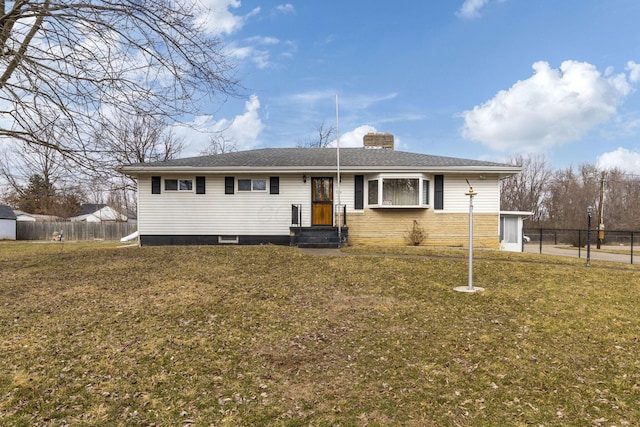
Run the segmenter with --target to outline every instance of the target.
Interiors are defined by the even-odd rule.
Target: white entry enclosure
[[[523,220],[533,214],[530,212],[500,211],[500,228],[499,232],[500,236],[500,249],[505,251],[520,252],[524,251],[523,232]]]

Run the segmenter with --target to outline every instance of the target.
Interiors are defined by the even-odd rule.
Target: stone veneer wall
[[[437,246],[468,247],[468,238],[469,226],[468,213],[436,213],[431,209],[367,209],[362,212],[348,212],[347,217],[347,224],[349,228],[349,245],[406,245],[411,243],[407,239],[413,227],[413,221],[416,220],[424,232],[423,246]],[[499,249],[499,214],[474,213],[474,247],[483,248]]]

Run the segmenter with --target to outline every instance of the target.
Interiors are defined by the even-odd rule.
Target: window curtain
[[[383,179],[383,205],[391,201],[391,205],[410,206],[414,206],[419,205],[419,179]]]

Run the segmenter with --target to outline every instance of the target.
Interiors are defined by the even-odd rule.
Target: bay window
[[[382,178],[382,195],[383,205],[398,206],[396,205],[409,206],[420,205],[419,194],[419,179],[402,178],[400,179],[392,178]]]
[[[371,205],[376,205],[379,203],[378,200],[378,180],[369,180],[368,183],[368,204]]]
[[[368,205],[371,207],[385,208],[389,207],[404,208],[425,208],[429,206],[429,181],[421,175],[406,176],[380,175],[368,180]]]

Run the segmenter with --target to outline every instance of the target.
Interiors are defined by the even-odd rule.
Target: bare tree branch
[[[510,164],[522,166],[522,171],[503,180],[501,184],[501,209],[515,211],[526,211],[533,212],[532,221],[537,222],[543,219],[546,215],[545,206],[545,201],[548,195],[546,191],[552,171],[546,163],[545,157],[541,155],[534,156],[530,155],[526,156],[516,155],[508,161]]]
[[[320,122],[315,124],[315,130],[316,134],[312,137],[308,137],[305,142],[298,142],[297,147],[302,148],[302,147],[313,148],[323,148],[328,146],[336,137],[336,128],[332,125],[328,125],[324,122]]]
[[[161,116],[166,124],[177,122],[185,114],[194,113],[202,97],[225,97],[237,94],[238,83],[233,74],[233,69],[217,37],[208,35],[196,24],[199,14],[205,12],[197,8],[198,2],[162,0],[20,0],[0,3],[0,137],[52,148],[81,165],[96,167],[110,148],[99,144],[105,141],[88,138],[97,131],[118,123],[115,112]],[[56,139],[43,138],[43,127],[54,127]]]
[[[238,149],[236,141],[232,139],[226,138],[222,131],[210,137],[209,145],[204,149],[200,153],[200,155],[212,155],[238,151]]]

